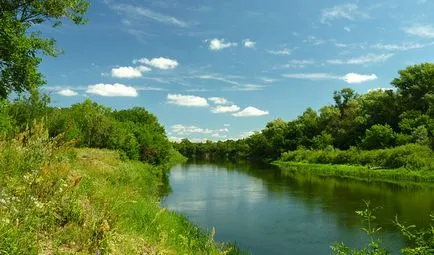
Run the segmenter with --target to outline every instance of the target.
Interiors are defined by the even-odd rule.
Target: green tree
[[[391,147],[395,145],[396,135],[392,128],[388,125],[375,125],[368,129],[366,131],[365,137],[362,141],[361,144],[362,148],[370,150],[375,149],[381,149]]]
[[[86,21],[83,17],[89,6],[89,2],[85,0],[2,0],[0,3],[0,98],[6,98],[12,91],[19,92],[29,91],[44,84],[43,77],[38,71],[38,66],[41,62],[40,53],[51,56],[57,56],[60,52],[55,46],[55,40],[43,37],[41,32],[31,28],[44,23],[49,23],[54,27],[61,25],[63,20],[70,20],[76,24],[82,24]]]
[[[434,105],[434,64],[430,63],[424,63],[417,65],[409,66],[404,69],[399,71],[399,77],[394,79],[391,84],[398,88],[398,92],[402,98],[402,102],[404,106],[408,110],[415,110],[420,111],[425,114],[430,108],[433,109]]]
[[[341,117],[343,114],[343,112],[350,102],[358,96],[356,92],[353,89],[349,88],[345,88],[338,91],[334,91],[333,98],[335,102],[336,106],[337,106],[341,113]]]

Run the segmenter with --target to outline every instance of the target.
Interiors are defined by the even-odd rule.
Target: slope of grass
[[[185,217],[160,207],[159,202],[159,188],[166,173],[163,166],[154,166],[135,161],[122,161],[117,152],[107,150],[87,149],[73,149],[66,145],[61,145],[60,139],[49,139],[46,131],[41,127],[36,127],[31,136],[28,132],[13,140],[0,142],[0,235],[0,254],[229,254],[238,252],[234,247],[216,243],[213,239],[213,234],[205,233],[195,226],[191,225]]]

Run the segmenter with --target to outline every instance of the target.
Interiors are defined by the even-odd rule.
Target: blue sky
[[[47,26],[40,27],[46,35],[54,38],[66,53],[56,58],[45,58],[40,68],[47,80],[44,90],[52,95],[52,104],[56,106],[68,106],[88,98],[117,110],[138,106],[144,107],[157,116],[173,141],[185,137],[195,141],[237,139],[263,128],[268,121],[281,117],[286,120],[294,119],[310,106],[316,109],[333,102],[332,92],[348,86],[363,94],[374,88],[390,88],[390,81],[397,76],[397,71],[408,65],[434,61],[434,0],[342,1],[305,0],[301,1],[276,0],[222,1],[174,0],[142,1],[97,0],[92,2],[87,16],[91,22],[83,26],[74,26],[68,23],[59,29],[53,29]]]

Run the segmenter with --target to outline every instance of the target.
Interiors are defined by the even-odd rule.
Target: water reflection
[[[169,208],[183,213],[194,222],[205,228],[217,227],[216,239],[224,241],[236,240],[244,247],[250,248],[255,254],[288,254],[289,250],[291,254],[328,254],[330,242],[341,240],[359,247],[366,241],[360,231],[360,219],[353,212],[361,208],[363,200],[369,200],[375,205],[380,205],[384,208],[376,212],[379,221],[383,224],[383,241],[397,253],[403,242],[396,228],[391,221],[396,215],[403,221],[420,226],[427,226],[429,219],[428,214],[434,207],[433,190],[417,187],[402,187],[398,185],[382,183],[370,183],[332,178],[327,178],[280,171],[276,166],[263,165],[218,163],[213,164],[196,162],[177,166],[171,170],[170,181],[173,191],[161,202]]]

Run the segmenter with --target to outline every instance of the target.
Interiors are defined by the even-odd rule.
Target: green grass
[[[122,160],[117,152],[108,150],[88,149],[74,149],[67,145],[63,145],[56,139],[50,139],[44,129],[40,127],[33,130],[34,134],[25,133],[10,141],[0,141],[0,234],[0,254],[180,254],[235,254],[239,252],[237,247],[216,243],[213,239],[213,232],[206,233],[190,223],[184,216],[160,207],[159,200],[160,188],[167,171],[163,166],[155,166],[136,161]]]
[[[394,169],[373,169],[367,166],[344,165],[320,164],[297,162],[292,162],[276,161],[272,163],[283,169],[283,171],[288,173],[295,172],[309,174],[313,174],[321,176],[328,176],[360,180],[369,181],[378,181],[398,183],[402,183],[407,182],[411,183],[420,182],[434,182],[434,172],[430,171],[425,171],[409,170],[404,168]]]

